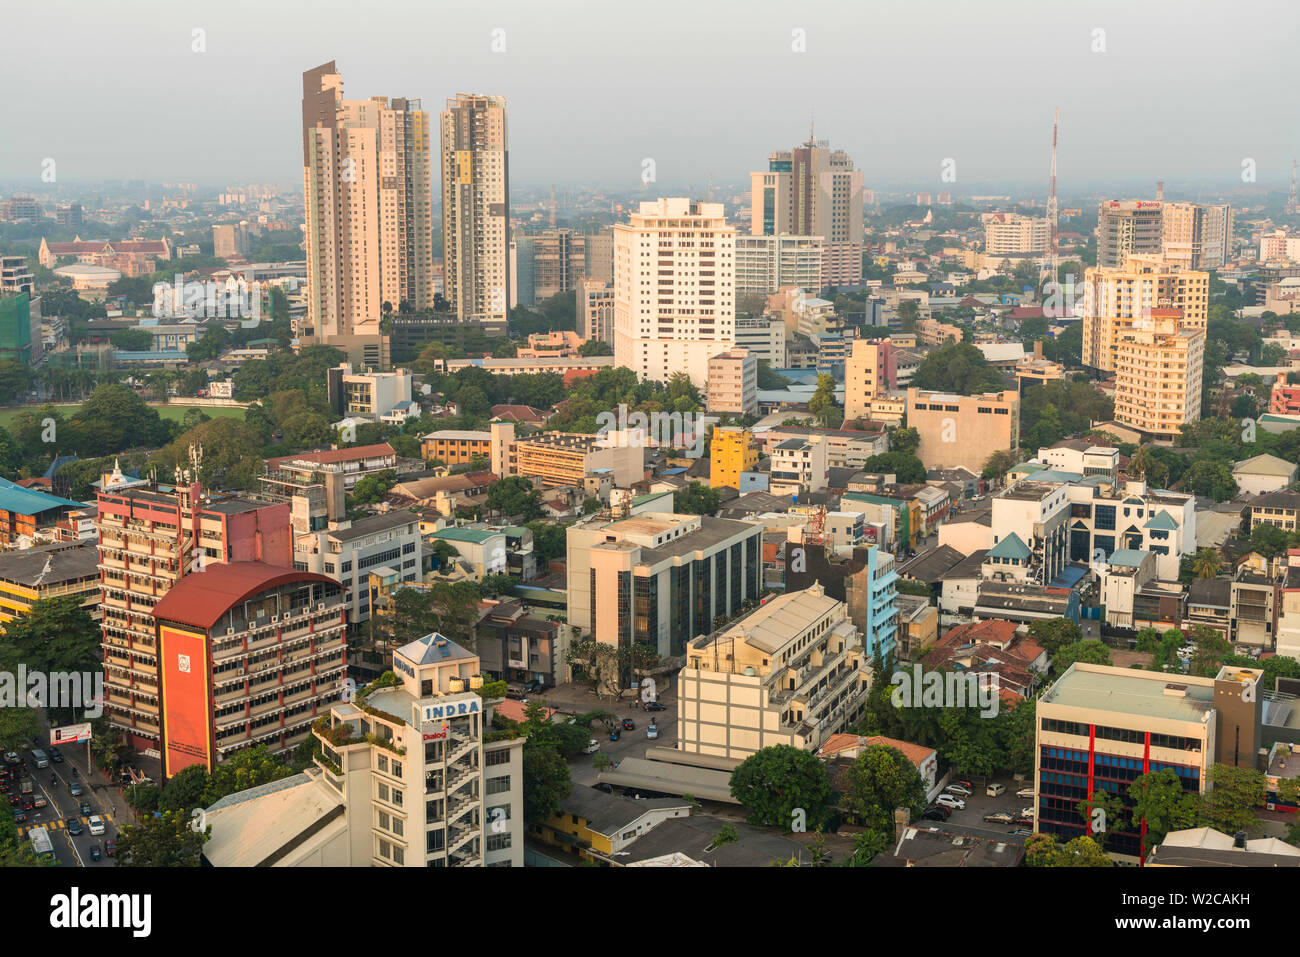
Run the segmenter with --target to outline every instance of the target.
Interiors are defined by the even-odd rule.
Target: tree
[[[1111,661],[1109,649],[1100,640],[1092,639],[1083,641],[1074,641],[1061,646],[1052,657],[1053,669],[1057,674],[1061,674],[1077,661],[1093,664],[1110,665]]]
[[[5,706],[0,708],[0,750],[18,750],[26,747],[31,740],[41,735],[43,727],[36,711],[31,708],[14,707],[11,703],[5,702]]]
[[[848,772],[848,803],[855,817],[872,830],[882,834],[892,833],[894,809],[903,807],[914,813],[923,808],[925,800],[925,787],[920,775],[912,761],[895,748],[876,744],[861,753]]]
[[[1213,677],[1219,672],[1223,658],[1231,654],[1233,646],[1218,630],[1204,625],[1197,625],[1192,628],[1189,636],[1192,643],[1191,657],[1189,661],[1189,671],[1193,674],[1206,677]]]
[[[566,552],[567,526],[541,521],[527,523],[527,528],[533,533],[533,551],[539,565],[544,567],[547,562],[554,558],[563,557]]]
[[[351,496],[353,504],[358,506],[373,504],[383,500],[397,482],[397,474],[393,469],[384,471],[363,477],[355,483]]]
[[[1265,805],[1267,794],[1267,783],[1263,774],[1251,768],[1217,763],[1211,767],[1209,776],[1212,786],[1201,799],[1200,815],[1203,822],[1216,829],[1229,834],[1258,827],[1257,810]]]
[[[1064,845],[1059,845],[1055,836],[1042,833],[1037,833],[1028,838],[1025,845],[1026,853],[1025,864],[1029,867],[1113,867],[1115,863],[1107,857],[1099,844],[1089,836],[1076,837]]]
[[[1028,636],[1047,651],[1051,657],[1062,647],[1071,643],[1081,641],[1083,637],[1081,629],[1073,620],[1062,618],[1044,619],[1031,623],[1028,629]]]
[[[900,451],[894,451],[872,456],[863,463],[863,472],[874,473],[895,474],[897,483],[903,484],[924,483],[927,475],[925,467],[921,460],[911,453]]]
[[[486,507],[507,517],[518,518],[526,522],[543,517],[541,492],[522,476],[509,476],[494,483],[489,487],[486,499]]]
[[[817,384],[814,394],[809,401],[809,410],[823,427],[828,428],[838,427],[843,418],[842,412],[834,401],[835,381],[833,375],[822,373],[817,376]]]
[[[674,511],[683,514],[708,515],[715,515],[722,504],[719,490],[703,486],[700,482],[691,481],[685,490],[674,492]]]
[[[950,343],[929,352],[914,375],[913,384],[916,388],[968,395],[1004,390],[1006,382],[1001,374],[990,366],[981,351],[970,343]]]
[[[211,825],[198,832],[190,815],[183,810],[163,811],[159,817],[143,816],[134,824],[124,826],[119,837],[116,861],[118,867],[200,867],[202,847],[211,836]]]
[[[1000,482],[1005,476],[1019,462],[1015,450],[994,450],[986,460],[982,472],[982,478],[995,480]]]
[[[1194,797],[1187,793],[1176,773],[1170,767],[1138,776],[1128,786],[1127,793],[1130,805],[1130,826],[1133,831],[1140,831],[1144,820],[1146,824],[1144,851],[1160,843],[1169,831],[1195,826],[1196,806]]]
[[[225,489],[252,489],[258,485],[257,479],[263,469],[260,437],[255,427],[231,417],[218,417],[193,426],[162,449],[152,461],[159,466],[159,475],[170,477],[177,467],[190,468],[190,446],[200,446],[204,449],[199,478],[210,487]]]
[[[568,766],[555,747],[526,742],[523,751],[523,796],[525,821],[530,824],[541,824],[559,810],[563,801],[572,793],[572,782]]]
[[[750,756],[733,771],[730,781],[730,793],[749,813],[750,823],[766,826],[779,826],[788,833],[797,819],[796,811],[802,809],[807,828],[814,828],[824,822],[832,791],[825,765],[814,754],[789,745],[778,745],[762,749]]]
[[[919,431],[913,427],[897,427],[890,430],[888,434],[889,448],[891,452],[909,453],[915,455],[920,443]]]
[[[151,351],[153,344],[153,336],[149,331],[142,329],[123,329],[111,334],[110,341],[114,348],[120,351],[134,351],[138,352]]]
[[[1193,559],[1193,571],[1196,578],[1205,579],[1211,579],[1218,575],[1222,565],[1220,555],[1216,549],[1206,547],[1198,550]]]

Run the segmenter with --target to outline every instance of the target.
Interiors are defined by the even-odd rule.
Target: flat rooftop
[[[1156,719],[1200,723],[1213,707],[1213,680],[1184,675],[1165,674],[1095,665],[1085,665],[1076,662],[1040,699],[1040,703],[1083,708]],[[1186,688],[1186,696],[1165,693],[1166,688],[1173,686]]]

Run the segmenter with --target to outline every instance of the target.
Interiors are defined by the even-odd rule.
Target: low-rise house
[[[1279,491],[1294,483],[1300,470],[1296,464],[1269,454],[1261,454],[1233,464],[1232,472],[1241,494],[1255,496]]]
[[[946,632],[922,660],[925,667],[978,675],[996,675],[1000,692],[1009,691],[1021,697],[1031,697],[1048,666],[1048,657],[1045,649],[1021,633],[1015,623],[1003,620],[983,620],[955,627]]]

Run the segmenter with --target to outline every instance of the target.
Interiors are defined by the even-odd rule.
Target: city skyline
[[[296,118],[302,71],[331,59],[367,95],[407,96],[438,104],[465,89],[505,98],[511,105],[512,182],[639,186],[645,159],[653,159],[660,184],[742,183],[775,147],[805,140],[809,127],[854,157],[868,188],[928,188],[961,194],[969,184],[1017,183],[1045,196],[1052,108],[1061,108],[1060,193],[1068,197],[1087,184],[1194,183],[1207,190],[1285,189],[1300,135],[1279,122],[1285,78],[1285,28],[1260,33],[1223,12],[1171,17],[1104,3],[1080,12],[1048,13],[1020,3],[1023,14],[973,46],[980,12],[933,3],[934,18],[907,11],[812,13],[764,3],[745,8],[743,19],[728,11],[695,11],[670,3],[665,16],[630,18],[582,3],[562,23],[545,9],[507,3],[488,9],[402,7],[403,39],[369,39],[353,13],[335,3],[313,8],[311,35],[290,29],[310,8],[296,2],[269,9],[237,1],[220,24],[189,4],[159,5],[118,42],[113,100],[98,99],[87,56],[44,78],[48,97],[67,105],[56,113],[18,113],[15,100],[0,107],[0,122],[27,132],[0,153],[0,179],[41,185],[42,162],[55,159],[59,181],[108,179],[211,182],[297,182]],[[1243,100],[1190,68],[1173,89],[1165,78],[1183,64],[1209,58],[1249,71],[1258,94]],[[93,10],[67,28],[70,48],[110,28],[112,13]],[[19,47],[9,65],[19,74],[40,68],[31,43]],[[39,29],[32,9],[11,13],[16,32]],[[236,34],[226,24],[247,22],[255,10],[260,29]],[[1163,117],[1158,138],[1148,128],[1153,98]],[[954,160],[956,181],[941,180],[945,160]],[[676,67],[670,74],[655,70],[669,52]],[[1254,161],[1255,182],[1242,181],[1245,161]],[[159,137],[159,118],[182,129]],[[556,140],[579,147],[555,151]]]

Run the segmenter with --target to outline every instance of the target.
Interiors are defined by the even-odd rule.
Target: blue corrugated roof
[[[24,488],[8,480],[0,478],[0,509],[23,515],[36,515],[54,509],[65,507],[81,508],[84,504],[34,490]]]
[[[1118,549],[1112,553],[1108,563],[1113,566],[1130,567],[1139,567],[1149,553],[1143,550],[1131,549]]]

